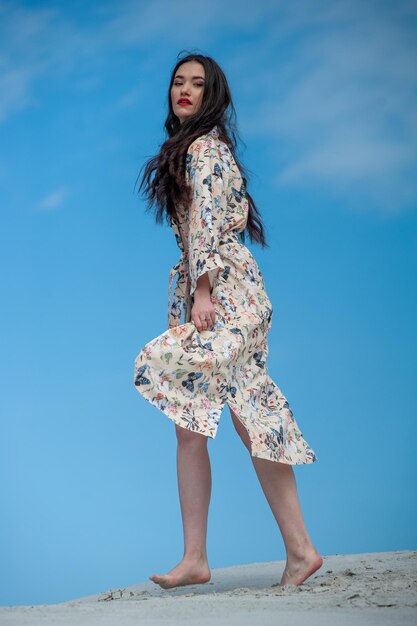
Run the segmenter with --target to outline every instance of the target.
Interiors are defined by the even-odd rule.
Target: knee
[[[185,445],[206,445],[208,438],[200,433],[190,430],[175,423],[175,428],[178,444]]]

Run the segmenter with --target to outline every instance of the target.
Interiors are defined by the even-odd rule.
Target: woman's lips
[[[189,102],[183,101],[182,101],[178,102],[179,107],[180,106],[184,106],[191,105],[191,103]]]

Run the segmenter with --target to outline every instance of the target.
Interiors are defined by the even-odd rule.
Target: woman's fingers
[[[204,330],[210,329],[214,324],[216,320],[216,316],[215,311],[203,311],[196,315],[194,319],[194,323],[199,331]]]
[[[208,314],[204,314],[204,313],[200,315],[200,322],[201,330],[207,330],[211,325],[211,316]]]
[[[208,297],[204,293],[194,300],[191,311],[191,318],[195,325],[198,331],[211,329],[216,321],[216,312],[213,299]]]

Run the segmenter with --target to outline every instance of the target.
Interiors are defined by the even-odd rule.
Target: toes
[[[174,586],[169,578],[165,575],[161,576],[162,575],[154,575],[149,577],[153,582],[159,585],[163,588],[168,588],[172,586]]]

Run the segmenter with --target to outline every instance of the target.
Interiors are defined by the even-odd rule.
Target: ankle
[[[291,546],[291,548],[287,548],[286,553],[287,551],[287,561],[298,561],[303,560],[307,557],[312,555],[316,553],[315,549],[310,540],[306,540]]]
[[[189,562],[194,562],[207,563],[207,555],[205,550],[199,549],[192,549],[185,551],[183,556],[183,560]]]

